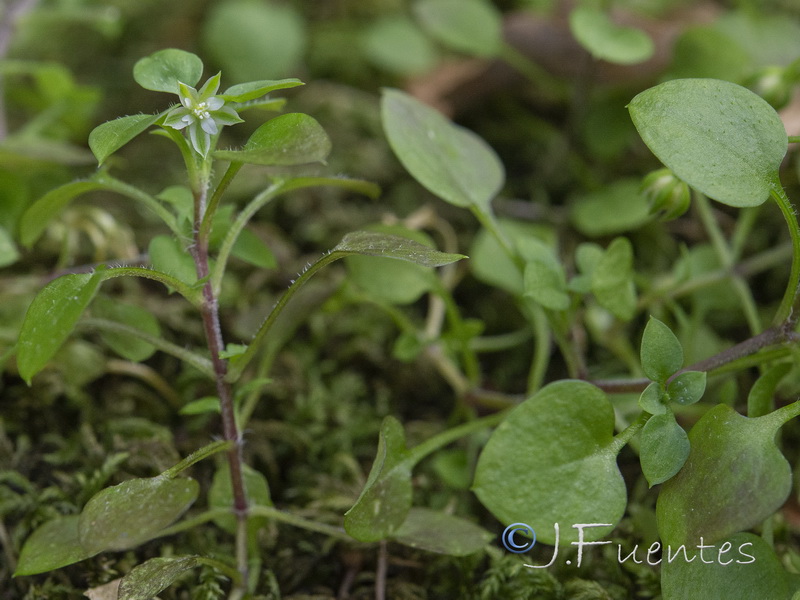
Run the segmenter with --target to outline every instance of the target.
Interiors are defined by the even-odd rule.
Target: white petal
[[[200,124],[203,130],[207,133],[213,135],[217,134],[219,130],[216,122],[211,117],[200,119]]]
[[[217,96],[210,98],[206,101],[207,109],[211,111],[215,111],[219,109],[224,105],[225,101],[221,98]]]

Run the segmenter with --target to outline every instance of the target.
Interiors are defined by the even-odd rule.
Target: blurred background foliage
[[[207,440],[217,429],[214,415],[180,415],[183,405],[214,392],[196,372],[159,353],[134,362],[114,351],[114,342],[86,329],[28,389],[16,375],[13,344],[27,305],[49,277],[102,262],[145,264],[148,243],[161,232],[148,214],[115,197],[97,192],[68,207],[33,248],[22,248],[15,232],[21,213],[47,190],[96,170],[85,140],[93,127],[116,116],[163,110],[174,98],[140,89],[130,75],[137,59],[168,46],[201,55],[211,76],[221,69],[224,87],[246,80],[298,77],[308,85],[285,92],[288,110],[309,113],[328,131],[334,146],[329,163],[303,172],[346,174],[380,183],[384,196],[375,201],[323,189],[297,193],[264,209],[252,229],[273,250],[277,267],[267,270],[234,263],[223,289],[224,324],[231,338],[248,340],[281,292],[311,258],[336,244],[344,233],[381,221],[415,227],[444,219],[431,230],[439,248],[471,254],[477,227],[470,216],[435,199],[403,172],[382,134],[378,102],[381,87],[402,87],[481,135],[497,151],[507,170],[506,186],[495,207],[501,217],[524,222],[557,239],[566,258],[581,240],[605,241],[626,233],[634,244],[639,287],[644,294],[684,274],[714,272],[720,265],[692,214],[668,223],[650,221],[638,184],[642,175],[658,165],[639,142],[624,106],[636,92],[670,77],[718,77],[751,86],[779,106],[790,133],[800,130],[800,115],[791,84],[775,86],[773,74],[800,56],[800,4],[791,0],[744,1],[624,0],[603,3],[616,20],[643,29],[655,43],[653,58],[629,66],[594,60],[571,34],[567,17],[574,3],[557,0],[496,0],[504,42],[535,66],[526,71],[442,38],[410,0],[0,0],[0,511],[0,594],[4,598],[68,598],[120,576],[145,557],[203,549],[218,556],[232,553],[229,537],[209,528],[148,544],[135,552],[99,556],[55,573],[11,581],[14,560],[25,537],[55,515],[75,513],[96,490],[132,475],[153,476]],[[381,416],[401,416],[413,444],[443,429],[463,410],[443,379],[424,360],[403,361],[392,312],[334,269],[310,285],[285,320],[260,365],[259,377],[273,377],[271,385],[242,391],[261,399],[247,431],[247,462],[267,475],[275,504],[335,525],[357,497],[372,459]],[[614,556],[597,555],[588,567],[531,573],[514,556],[495,554],[455,560],[394,547],[386,594],[391,598],[656,598],[658,575],[640,565],[619,566]],[[361,544],[346,548],[316,535],[269,525],[262,533],[265,598],[373,598],[375,549]],[[682,318],[678,332],[692,362],[748,334],[726,281],[714,292],[664,300]],[[472,438],[422,464],[415,475],[416,503],[470,516],[498,529],[467,489],[482,439]],[[524,323],[506,292],[491,286],[492,266],[459,266],[456,298],[464,316],[478,321],[487,336],[518,330]],[[181,345],[202,344],[202,332],[183,302],[146,283],[116,280],[102,290],[106,299],[153,314],[165,337]],[[144,136],[110,160],[112,171],[153,193],[183,182],[180,158],[157,136]],[[588,315],[588,353],[598,375],[615,372],[637,342],[600,312]],[[523,392],[531,350],[525,345],[482,355],[483,387],[511,394]],[[652,531],[652,496],[638,483],[629,493],[633,510],[617,531],[631,545]],[[757,211],[741,252],[746,256],[782,245],[775,232],[784,229],[777,211]],[[789,259],[753,270],[753,286],[766,316],[780,297]],[[161,598],[221,598],[219,583],[210,570],[164,593]],[[270,169],[246,168],[230,193],[235,205],[262,185]],[[749,386],[746,378],[724,380],[710,389],[716,400],[734,403]],[[261,121],[226,128],[224,145],[240,145]],[[423,298],[402,309],[409,319],[424,320],[427,303]],[[735,212],[714,207],[723,232],[733,231]],[[197,465],[197,476],[207,487],[212,466]],[[800,384],[794,380],[781,390],[788,397]],[[791,197],[797,177],[786,177]],[[564,372],[556,360],[552,378]]]

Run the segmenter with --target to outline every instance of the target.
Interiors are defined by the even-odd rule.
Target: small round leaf
[[[690,450],[690,444],[686,432],[676,421],[672,412],[668,411],[664,413],[652,416],[647,422],[641,432],[640,460],[643,473],[651,487],[667,480],[674,476],[684,465]]]
[[[147,57],[141,59],[134,65],[133,74],[135,81],[145,89],[179,94],[179,82],[191,86],[195,86],[202,76],[203,64],[200,58],[192,53],[177,49],[166,49],[154,53]]]
[[[667,379],[682,367],[684,358],[683,351],[680,343],[669,327],[659,320],[651,316],[645,328],[642,340],[640,353],[642,365],[645,375],[653,381],[661,383],[665,383]]]

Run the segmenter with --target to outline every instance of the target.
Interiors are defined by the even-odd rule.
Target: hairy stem
[[[208,167],[201,176],[192,181],[195,208],[194,221],[194,244],[192,253],[196,268],[198,280],[207,280],[203,287],[200,308],[203,325],[212,363],[220,406],[224,440],[234,443],[227,453],[233,496],[233,511],[237,519],[236,542],[236,562],[241,578],[231,593],[232,598],[242,596],[248,579],[247,538],[248,504],[243,478],[242,441],[235,416],[232,388],[226,380],[227,370],[227,361],[220,356],[224,346],[220,323],[218,302],[215,292],[209,279],[209,269],[208,230],[202,231],[202,225],[207,205],[208,181]],[[209,167],[207,161],[204,166]]]

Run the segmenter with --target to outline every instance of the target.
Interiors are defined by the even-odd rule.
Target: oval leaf
[[[93,496],[80,514],[79,533],[81,543],[86,551],[92,554],[107,550],[122,550],[135,547],[155,537],[183,514],[199,495],[199,485],[195,480],[188,478],[172,478],[163,475],[152,478],[133,479],[103,490]]]
[[[760,205],[769,197],[770,190],[779,185],[778,170],[788,146],[788,139],[781,119],[768,103],[750,90],[729,82],[710,79],[683,79],[666,82],[639,94],[628,104],[631,117],[643,140],[654,154],[680,178],[704,194],[727,205],[739,207]]]
[[[137,306],[124,303],[101,296],[95,302],[92,307],[92,315],[126,325],[154,337],[159,337],[161,333],[159,322],[153,314],[145,309]],[[133,335],[115,331],[101,331],[100,336],[109,347],[122,357],[134,362],[140,362],[152,356],[156,349],[153,345]]]
[[[20,255],[18,250],[11,236],[4,227],[0,226],[0,268],[10,265],[17,261]]]
[[[164,49],[139,60],[134,66],[133,73],[134,80],[145,89],[179,94],[179,81],[189,86],[195,86],[202,76],[203,64],[199,57],[191,53],[178,49]]]
[[[667,387],[667,393],[670,402],[674,402],[683,405],[690,405],[699,401],[702,397],[705,391],[707,376],[705,372],[697,371],[686,371],[678,375],[670,381]]]
[[[647,377],[656,382],[665,383],[667,379],[682,367],[684,358],[683,351],[680,343],[669,327],[659,320],[651,316],[645,328],[642,339],[640,353],[643,371]]]
[[[382,105],[382,120],[390,145],[402,164],[416,180],[433,193],[450,203],[462,207],[472,206],[486,213],[490,213],[490,203],[503,185],[505,176],[503,166],[493,149],[474,133],[452,123],[437,111],[399,90],[388,89],[383,92]]]
[[[610,311],[613,315],[622,320],[629,320],[633,317],[636,307],[636,294],[633,279],[633,250],[630,241],[626,238],[615,238],[592,270],[591,283],[591,290],[600,305]]]
[[[143,132],[160,118],[163,113],[153,115],[132,115],[118,118],[99,125],[89,134],[88,143],[99,164],[103,163],[109,156]]]
[[[430,35],[454,50],[478,56],[489,57],[497,55],[502,47],[502,17],[499,11],[490,3],[483,0],[421,0],[414,4],[414,13],[421,24]]]
[[[578,523],[608,523],[608,527],[594,527],[586,531],[585,538],[595,540],[608,533],[622,517],[626,504],[626,487],[616,463],[617,447],[613,444],[614,410],[604,393],[593,385],[579,381],[560,381],[547,386],[513,410],[497,428],[489,440],[478,461],[473,489],[480,500],[498,519],[507,524],[520,522],[529,524],[537,533],[538,539],[548,544],[555,544],[554,523],[563,524],[559,544],[566,545],[577,540],[577,531],[569,526]]]
[[[790,596],[787,574],[775,552],[763,538],[750,533],[739,533],[713,546],[705,545],[701,554],[695,551],[688,554],[688,561],[676,548],[671,550],[678,556],[672,561],[664,560],[662,564],[661,577],[663,600],[685,600],[690,589],[691,597],[705,600],[764,599],[787,600]]]
[[[60,277],[51,282],[38,293],[29,307],[21,328],[17,349],[17,363],[20,375],[29,385],[33,376],[43,368],[58,350],[73,330],[79,318],[94,296],[101,281],[101,270],[91,274],[71,274]]]
[[[651,487],[667,480],[674,476],[683,466],[688,456],[690,449],[690,445],[686,431],[676,422],[673,412],[667,412],[652,416],[643,427],[641,434],[640,460],[643,473]]]
[[[73,515],[55,519],[47,522],[33,532],[23,546],[14,576],[21,576],[38,574],[72,564],[90,557],[93,553],[86,552],[80,543],[78,532],[79,515]]]
[[[467,520],[441,512],[425,508],[412,508],[409,512],[407,518],[392,537],[396,541],[412,547],[453,556],[465,556],[480,551],[494,537],[491,533]]]
[[[208,503],[210,508],[224,508],[231,509],[234,505],[234,498],[228,461],[226,459],[216,471],[209,490]],[[268,483],[264,475],[247,465],[243,465],[242,475],[248,500],[252,504],[263,506],[272,506]],[[235,533],[237,525],[235,514],[224,517],[215,519],[215,523],[221,528],[231,533]],[[248,527],[252,530],[257,529],[265,523],[266,519],[262,517],[251,517],[248,522]]]
[[[168,587],[186,572],[198,566],[198,557],[192,556],[185,557],[160,557],[151,559],[136,567],[127,575],[123,578],[120,584],[118,600],[149,600]]]
[[[321,125],[310,116],[300,113],[291,113],[274,118],[258,128],[251,136],[241,151],[216,151],[213,156],[227,160],[253,164],[287,166],[319,162],[324,162],[331,149],[330,140]]]
[[[647,33],[636,28],[620,26],[614,23],[604,11],[598,8],[589,6],[579,6],[570,13],[569,23],[571,31],[580,44],[596,58],[620,64],[634,64],[648,60],[653,55],[655,48],[654,43]]]
[[[706,413],[695,425],[689,434],[691,450],[684,466],[678,474],[664,484],[657,502],[657,512],[659,532],[664,542],[673,545],[699,543],[701,536],[706,543],[714,543],[734,533],[754,526],[776,511],[786,499],[791,489],[792,476],[790,466],[775,444],[776,422],[770,415],[753,419],[742,416],[726,405],[717,405]]]

